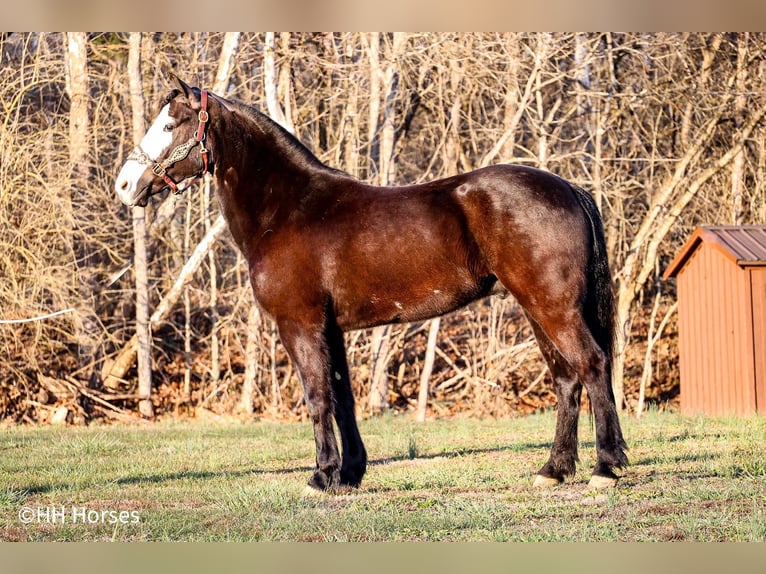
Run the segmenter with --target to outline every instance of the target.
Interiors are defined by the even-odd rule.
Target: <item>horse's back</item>
[[[331,174],[321,184],[322,196],[303,204],[311,208],[296,214],[285,236],[270,238],[275,247],[270,251],[269,272],[257,275],[270,278],[268,285],[253,281],[261,302],[274,301],[275,310],[302,306],[299,297],[314,306],[326,298],[332,301],[339,324],[346,330],[386,323],[416,321],[449,312],[491,292],[499,276],[506,278],[502,285],[514,291],[515,278],[528,275],[565,251],[571,254],[570,234],[577,234],[577,218],[583,214],[567,182],[547,172],[523,166],[498,165],[422,184],[393,187],[376,187],[359,182],[347,176]]]
[[[506,214],[510,212],[518,212],[524,209],[562,211],[570,211],[578,206],[577,200],[568,182],[552,173],[532,167],[512,164],[502,164],[479,169],[459,176],[454,191],[455,196],[461,205],[471,205],[472,201],[488,200],[492,202],[492,208]]]
[[[355,326],[398,321],[415,321],[453,310],[490,293],[499,275],[509,278],[531,273],[531,267],[543,267],[549,258],[571,251],[568,233],[585,232],[581,210],[568,184],[553,174],[525,166],[500,165],[418,185],[382,188],[361,186],[339,203],[328,238],[314,244],[327,246],[321,253],[323,282],[332,293],[342,323]]]

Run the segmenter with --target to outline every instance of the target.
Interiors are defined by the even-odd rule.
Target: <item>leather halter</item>
[[[198,126],[192,138],[174,148],[165,160],[159,162],[151,158],[140,146],[136,146],[128,156],[127,160],[134,160],[143,165],[152,165],[152,172],[157,176],[162,178],[175,194],[181,193],[176,182],[167,174],[167,170],[176,163],[186,158],[190,152],[196,145],[200,145],[200,152],[203,162],[203,170],[193,178],[193,182],[202,177],[209,171],[209,151],[204,144],[206,137],[206,129],[209,116],[207,110],[208,94],[207,90],[201,90],[201,108],[198,114]]]

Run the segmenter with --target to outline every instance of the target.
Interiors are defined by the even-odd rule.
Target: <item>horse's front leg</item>
[[[305,324],[298,321],[278,321],[280,336],[299,375],[303,387],[305,400],[313,426],[316,445],[316,468],[309,482],[309,487],[321,491],[337,488],[341,482],[340,470],[341,462],[333,426],[334,409],[330,381],[331,358],[325,335],[324,324]]]
[[[332,389],[335,419],[341,436],[342,450],[341,484],[345,486],[356,487],[360,485],[366,470],[367,454],[356,423],[354,397],[351,385],[343,335],[341,330],[331,316],[326,320],[326,337],[331,359],[331,376],[330,380]]]

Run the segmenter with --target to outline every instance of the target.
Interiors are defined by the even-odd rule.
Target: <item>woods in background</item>
[[[0,324],[0,420],[46,422],[56,417],[77,423],[104,416],[245,412],[287,418],[304,416],[301,387],[271,323],[253,303],[245,267],[222,222],[210,179],[167,201],[154,200],[145,210],[130,212],[113,193],[114,175],[167,94],[170,71],[226,97],[255,105],[290,130],[324,162],[369,182],[384,184],[421,182],[497,163],[519,163],[550,170],[592,192],[603,214],[618,304],[619,331],[615,383],[618,401],[633,413],[647,402],[662,404],[679,393],[673,285],[659,280],[664,267],[696,225],[764,223],[766,214],[766,34],[529,33],[438,34],[432,33],[202,33],[164,34],[5,33],[0,38],[0,321],[13,321],[75,307],[75,311],[41,321]],[[463,411],[498,416],[553,405],[554,394],[530,329],[513,300],[488,299],[434,322],[395,326],[346,334],[350,369],[361,415],[391,408],[414,410],[419,398],[435,416]]]

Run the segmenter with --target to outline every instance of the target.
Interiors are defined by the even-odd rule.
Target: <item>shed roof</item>
[[[709,243],[740,267],[766,266],[766,225],[754,225],[750,226],[703,226],[697,227],[691,236],[664,272],[663,278],[667,279],[677,276],[696,249],[704,242]]]

